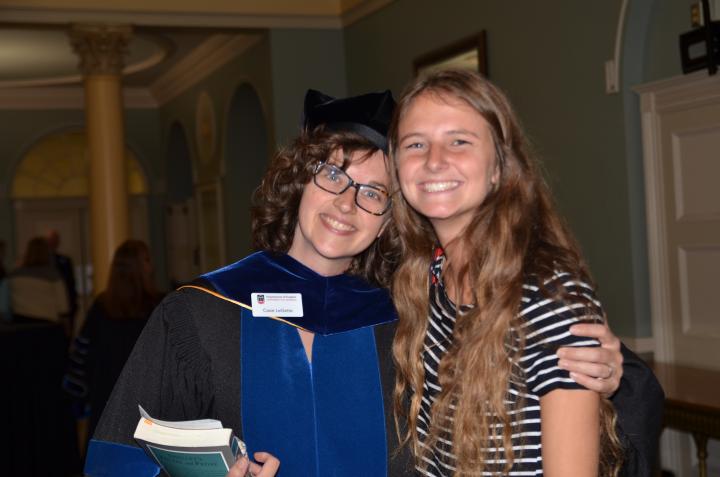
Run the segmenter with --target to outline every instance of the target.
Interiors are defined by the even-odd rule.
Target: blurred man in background
[[[59,232],[53,229],[48,231],[46,238],[52,253],[52,259],[62,278],[67,292],[69,308],[68,313],[61,318],[65,321],[66,329],[68,335],[72,335],[74,331],[74,321],[77,310],[77,297],[73,263],[71,258],[58,252],[61,240]]]

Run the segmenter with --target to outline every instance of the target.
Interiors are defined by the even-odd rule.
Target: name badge
[[[302,297],[300,293],[252,293],[251,296],[253,317],[303,317]]]

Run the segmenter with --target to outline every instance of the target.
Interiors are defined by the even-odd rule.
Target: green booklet
[[[150,457],[171,477],[225,477],[227,473],[238,457],[246,455],[246,445],[232,433],[232,429],[223,428],[220,421],[209,419],[190,421],[161,421],[150,416],[143,408],[139,406],[141,416],[134,434],[134,438]]]

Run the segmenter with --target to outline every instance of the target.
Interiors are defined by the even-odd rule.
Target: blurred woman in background
[[[34,237],[28,243],[21,264],[9,275],[10,297],[11,309],[15,320],[37,319],[55,322],[60,322],[61,315],[68,312],[68,299],[64,284],[60,275],[51,260],[51,250],[44,237]]]
[[[113,257],[107,288],[97,297],[88,312],[81,330],[73,345],[69,371],[65,378],[64,387],[71,395],[82,399],[89,411],[89,425],[87,437],[92,435],[115,383],[128,357],[150,314],[162,297],[153,284],[153,271],[148,246],[140,240],[128,240],[119,246]]]

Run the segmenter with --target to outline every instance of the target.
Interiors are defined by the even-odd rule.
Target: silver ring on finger
[[[609,364],[607,365],[608,369],[608,374],[606,378],[604,379],[610,379],[614,374],[614,367],[611,365]]]

